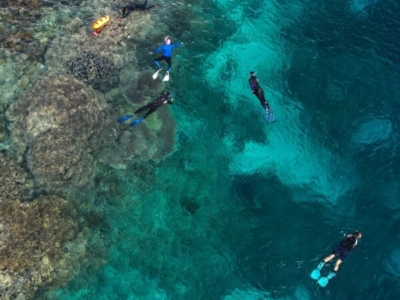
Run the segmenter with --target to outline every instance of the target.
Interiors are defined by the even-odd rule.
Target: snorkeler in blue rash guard
[[[167,62],[168,66],[168,71],[169,73],[172,69],[171,64],[172,52],[173,48],[181,46],[184,43],[180,42],[172,44],[171,43],[171,39],[167,36],[165,39],[165,43],[150,53],[153,54],[160,52],[161,50],[163,55],[153,60],[158,69],[162,69],[161,68],[159,61],[165,60]]]

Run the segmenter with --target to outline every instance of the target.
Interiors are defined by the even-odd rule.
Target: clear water
[[[37,298],[58,299],[220,299],[400,299],[400,254],[399,237],[400,215],[399,124],[400,78],[399,5],[398,1],[364,0],[311,1],[305,0],[244,0],[165,2],[164,9],[150,12],[159,16],[159,34],[170,34],[186,44],[175,52],[173,76],[168,86],[177,96],[176,104],[170,108],[177,124],[174,153],[159,164],[147,162],[147,176],[137,183],[137,169],[115,170],[107,177],[98,176],[96,183],[113,182],[115,193],[110,192],[97,202],[104,215],[104,223],[90,228],[89,248],[92,256],[82,263],[79,275],[61,289],[40,291]],[[322,258],[328,255],[345,234],[357,229],[363,232],[361,243],[341,266],[337,277],[322,289],[308,276]],[[249,71],[255,71],[279,122],[267,126],[258,100],[250,93],[247,81]],[[84,3],[80,6],[64,3],[57,6],[59,14],[85,16],[93,5]],[[124,5],[118,0],[112,4],[96,1],[96,14]],[[140,66],[146,67],[152,62],[137,50]],[[96,186],[90,193],[101,198]],[[322,271],[327,273],[334,265],[328,265]]]

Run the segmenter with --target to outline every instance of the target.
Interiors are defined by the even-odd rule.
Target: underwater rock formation
[[[79,271],[77,261],[82,260],[85,253],[82,237],[79,233],[77,218],[75,210],[69,201],[55,196],[47,196],[39,198],[32,202],[22,203],[18,200],[0,204],[0,291],[1,299],[31,299],[38,287],[49,286],[62,286]]]
[[[0,152],[0,183],[1,181],[0,190],[0,203],[17,199],[24,200],[31,198],[33,191],[33,182],[26,171],[13,161],[8,159]]]
[[[96,54],[89,52],[85,51],[67,61],[65,65],[67,72],[72,75],[78,79],[88,83],[94,88],[103,92],[106,92],[118,86],[119,82],[119,69],[114,65],[113,61],[97,53]]]

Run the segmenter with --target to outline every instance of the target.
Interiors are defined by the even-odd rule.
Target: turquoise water
[[[121,1],[92,3],[68,1],[41,7],[42,16],[29,27],[44,46],[42,59],[33,57],[31,49],[25,53],[37,68],[25,69],[25,75],[32,83],[42,75],[65,72],[63,64],[57,62],[57,55],[68,58],[69,53],[83,49],[110,51],[120,81],[96,82],[109,112],[104,114],[100,137],[108,140],[91,152],[97,164],[89,187],[62,194],[76,205],[87,240],[85,257],[79,263],[79,271],[63,286],[44,286],[36,292],[37,299],[289,299],[396,299],[400,297],[399,200],[399,118],[397,113],[400,89],[398,42],[400,5],[394,1],[365,0],[315,1],[222,1],[207,1],[161,2],[165,7],[145,13],[133,13],[123,24],[136,35],[118,42],[115,47],[100,43],[108,37],[106,32],[99,35],[97,44],[90,37],[90,24],[95,18],[109,12],[113,18],[125,3]],[[154,135],[140,128],[117,129],[116,118],[148,100],[164,87],[176,93],[176,103],[154,119],[146,120],[150,129],[156,128],[158,119],[166,129]],[[326,288],[321,288],[308,276],[320,260],[332,251],[345,233],[361,230],[364,238]],[[171,82],[164,84],[139,75],[153,73],[152,57],[146,53],[158,45],[166,34],[184,42],[184,46],[175,50]],[[3,123],[9,105],[31,88],[29,84],[19,90],[22,84],[16,85],[23,62],[12,58],[24,54],[12,52],[8,56],[2,52]],[[266,125],[260,103],[250,92],[247,81],[249,71],[255,71],[277,118],[277,123]],[[13,135],[4,129],[0,148],[12,150]],[[15,29],[4,18],[6,31]],[[160,159],[153,149],[161,149]],[[74,17],[78,19],[75,25],[69,21]],[[118,138],[113,137],[112,130],[117,130]],[[333,264],[323,268],[328,273]]]

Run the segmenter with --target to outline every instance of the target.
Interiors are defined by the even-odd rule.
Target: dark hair
[[[352,234],[357,237],[358,236],[362,233],[358,231],[356,231]]]
[[[254,76],[255,74],[254,70],[253,72],[252,70],[249,74],[250,76]]]

